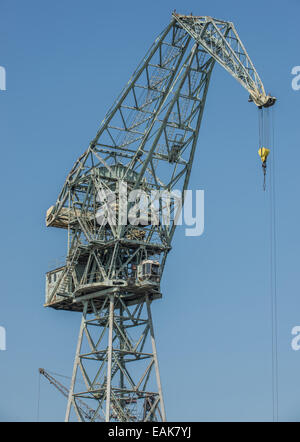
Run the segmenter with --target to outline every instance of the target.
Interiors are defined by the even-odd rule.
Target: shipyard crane
[[[174,12],[170,23],[156,39],[138,66],[127,84],[104,118],[95,137],[75,163],[67,177],[55,204],[47,210],[46,225],[67,230],[68,251],[65,265],[46,273],[46,306],[59,310],[78,312],[82,314],[65,419],[84,421],[86,417],[78,412],[78,401],[83,399],[94,404],[92,408],[107,421],[136,421],[141,414],[144,421],[165,421],[166,417],[151,312],[151,302],[162,297],[160,283],[179,215],[189,180],[212,71],[216,61],[247,90],[249,100],[262,110],[275,104],[275,98],[266,93],[262,82],[237,32],[233,23],[206,16],[181,15]],[[136,210],[135,202],[125,197],[133,192],[144,197],[144,210]],[[181,199],[171,198],[171,203],[152,195],[170,194],[175,188],[181,191]],[[130,213],[136,213],[135,222],[128,222]],[[169,222],[165,221],[165,207],[169,208]],[[84,382],[85,388],[80,388],[79,377]],[[112,204],[110,195],[117,195]]]

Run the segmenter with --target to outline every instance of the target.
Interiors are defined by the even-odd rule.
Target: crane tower
[[[59,310],[81,312],[82,316],[65,419],[86,421],[79,402],[84,399],[95,412],[94,418],[101,416],[107,421],[126,422],[166,420],[150,303],[161,297],[160,282],[184,197],[188,184],[211,75],[216,61],[222,66],[247,90],[249,97],[259,108],[272,106],[276,99],[266,94],[262,82],[239,37],[233,23],[205,16],[179,15],[174,12],[170,23],[156,39],[140,63],[127,84],[104,118],[96,135],[69,173],[55,204],[47,210],[46,225],[67,230],[68,251],[65,265],[46,273],[46,306]],[[180,199],[170,198],[174,189],[181,189]],[[132,194],[137,196],[137,200],[129,199]]]

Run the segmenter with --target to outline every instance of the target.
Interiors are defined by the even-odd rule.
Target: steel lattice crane
[[[65,420],[76,417],[83,422],[86,417],[80,413],[78,401],[83,398],[94,404],[93,409],[108,421],[165,421],[166,417],[160,378],[150,305],[153,300],[161,298],[160,281],[176,226],[177,209],[184,200],[184,190],[187,189],[211,75],[215,62],[219,63],[247,90],[249,97],[259,108],[273,106],[275,98],[266,94],[264,87],[232,23],[204,16],[189,16],[173,13],[171,22],[155,41],[102,122],[95,137],[70,171],[56,202],[47,212],[46,225],[68,230],[68,253],[65,265],[46,274],[46,306],[56,309],[82,312],[82,317]],[[134,191],[142,191],[146,198],[146,207],[155,215],[151,219],[141,216],[135,224],[125,223],[135,204],[123,197]],[[170,203],[170,224],[164,221],[166,203],[162,198],[156,206],[151,196],[174,190],[182,190],[180,204]],[[83,390],[77,387],[79,375],[86,385]],[[108,195],[118,195],[111,205]],[[112,218],[112,211],[116,208],[117,218]]]

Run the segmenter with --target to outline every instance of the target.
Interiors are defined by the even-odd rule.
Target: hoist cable
[[[268,167],[269,173],[269,188],[270,206],[269,210],[270,238],[270,292],[271,336],[272,377],[272,409],[273,421],[278,421],[278,328],[277,305],[277,284],[276,241],[276,198],[275,175],[275,139],[274,110],[266,109],[259,109],[258,119],[259,129],[259,149],[270,149],[271,153],[271,167]],[[264,181],[264,190],[266,190],[266,159],[263,163]]]
[[[38,388],[37,405],[37,422],[39,422],[40,406],[40,387],[41,375],[39,372],[38,379]]]
[[[71,379],[71,376],[68,376],[64,375],[54,372],[47,370],[47,371],[50,375],[57,376],[67,379]]]
[[[262,109],[259,109],[258,107],[258,128],[259,138],[258,143],[260,149],[262,146],[262,119],[263,113]]]
[[[276,198],[275,175],[275,143],[274,114],[273,110],[271,117],[271,128],[270,135],[272,138],[271,154],[272,164],[270,174],[270,277],[271,311],[272,341],[272,387],[273,409],[273,421],[278,421],[278,325],[277,302],[277,268],[276,255],[277,251],[276,234]]]

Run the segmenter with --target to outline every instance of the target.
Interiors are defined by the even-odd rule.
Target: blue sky
[[[277,224],[277,265],[279,389],[279,420],[300,422],[300,353],[291,349],[292,327],[300,325],[299,266],[300,235],[299,228],[300,151],[299,146],[300,130],[299,119],[300,93],[291,88],[293,66],[300,65],[298,26],[300,7],[298,0],[279,2],[255,0],[248,4],[233,0],[187,1],[68,1],[1,0],[0,9],[0,65],[5,67],[7,75],[7,91],[0,91],[2,187],[1,248],[1,294],[0,323],[7,330],[7,351],[0,351],[0,420],[27,421],[37,420],[38,367],[67,375],[71,374],[80,319],[78,314],[44,309],[44,275],[52,261],[66,253],[65,232],[46,228],[44,223],[45,211],[54,202],[68,172],[77,158],[89,144],[106,112],[155,38],[168,23],[173,9],[180,13],[211,16],[233,21],[268,91],[278,97],[275,112],[275,161]],[[270,288],[270,195],[262,191],[262,177],[258,154],[258,117],[255,105],[248,103],[247,93],[218,65],[212,77],[190,183],[190,189],[205,189],[205,233],[200,237],[185,237],[183,228],[178,228],[162,282],[163,299],[153,304],[153,311],[168,421],[207,421],[272,420]],[[42,378],[40,386],[40,420],[64,420],[65,399]]]

